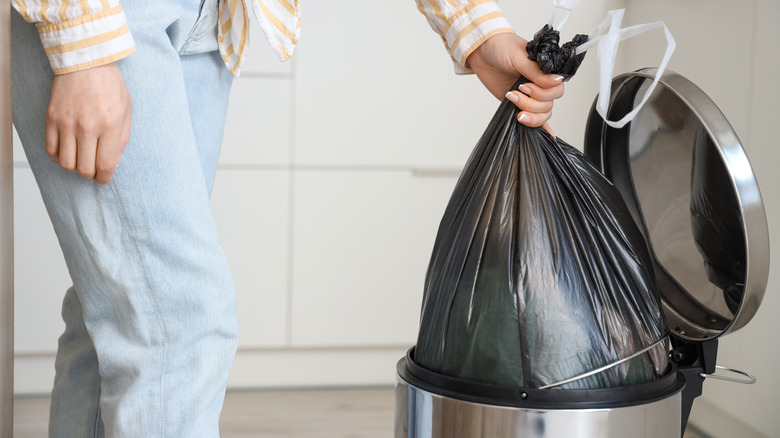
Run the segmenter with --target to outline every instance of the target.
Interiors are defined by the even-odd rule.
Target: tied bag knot
[[[535,34],[533,39],[528,43],[526,49],[529,59],[538,63],[539,67],[544,73],[551,74],[558,74],[567,79],[574,75],[584,59],[585,53],[575,54],[575,48],[581,45],[588,41],[588,36],[583,34],[578,34],[570,41],[559,47],[560,37],[559,31],[553,29],[550,25],[546,25]]]

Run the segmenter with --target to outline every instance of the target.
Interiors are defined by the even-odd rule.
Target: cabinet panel
[[[416,341],[424,278],[439,222],[457,177],[416,177],[407,172],[331,171],[300,171],[295,174],[294,261],[294,273],[292,303],[292,346],[412,345]]]
[[[220,160],[221,164],[279,165],[289,163],[290,139],[290,79],[244,78],[233,82],[227,116]]]
[[[373,2],[369,8],[359,2],[347,0],[324,1],[305,4],[304,31],[296,56],[296,163],[315,164],[362,164],[399,165],[462,164],[496,107],[498,101],[486,93],[475,77],[456,76],[442,42],[413,4],[400,5],[395,2]]]
[[[56,352],[57,340],[65,328],[60,315],[62,302],[66,289],[72,285],[57,239],[42,200],[31,170],[27,168],[16,168],[14,172],[14,217],[15,222],[14,239],[15,313],[15,353],[27,353]]]
[[[249,36],[250,48],[242,68],[242,77],[249,77],[257,75],[287,75],[291,74],[293,67],[292,60],[281,62],[271,48],[257,22],[252,18],[249,26],[250,30]]]
[[[212,211],[220,233],[220,240],[227,255],[234,278],[237,292],[240,333],[240,347],[280,346],[285,343],[287,315],[288,236],[288,171],[219,170],[212,198]]]

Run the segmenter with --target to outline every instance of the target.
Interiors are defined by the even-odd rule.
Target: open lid
[[[741,143],[724,115],[702,90],[680,75],[667,70],[650,98],[631,123],[620,129],[608,127],[593,107],[590,112],[585,135],[585,154],[617,187],[648,243],[664,309],[672,335],[687,340],[702,341],[735,331],[750,321],[761,303],[767,283],[769,264],[769,242],[765,212],[756,179]],[[608,119],[615,120],[632,110],[653,79],[655,68],[637,71],[613,78]]]

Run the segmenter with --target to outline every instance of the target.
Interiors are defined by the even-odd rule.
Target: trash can
[[[415,364],[413,347],[397,364],[395,438],[648,438],[679,437],[685,429],[694,398],[701,394],[704,379],[714,378],[750,384],[756,381],[749,374],[716,365],[718,338],[744,326],[754,316],[762,300],[768,278],[769,250],[766,216],[756,180],[738,137],[716,105],[695,84],[668,69],[648,101],[630,124],[621,129],[610,128],[592,108],[585,134],[585,155],[617,187],[646,240],[669,328],[671,368],[665,375],[649,383],[600,389],[518,388],[467,381],[434,372]],[[655,75],[655,69],[646,69],[614,77],[608,119],[617,120],[636,106]]]

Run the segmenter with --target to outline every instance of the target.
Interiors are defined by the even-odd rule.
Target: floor
[[[235,391],[229,392],[226,397],[221,424],[222,438],[256,438],[260,437],[287,438],[390,438],[393,432],[394,398],[393,389],[384,388],[378,389],[322,390],[256,391],[249,392]],[[15,400],[14,438],[40,438],[46,436],[49,398],[20,398]],[[683,438],[707,438],[689,430]]]

